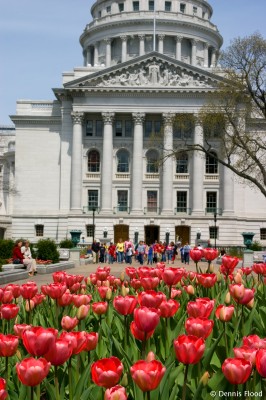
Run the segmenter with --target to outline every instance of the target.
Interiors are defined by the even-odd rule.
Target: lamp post
[[[168,246],[169,243],[170,231],[170,229],[168,228],[166,228],[165,239],[165,240]]]
[[[214,229],[215,227],[214,236],[214,241],[215,239],[214,243],[214,247],[216,250],[216,246],[217,232],[216,228],[217,218],[217,213],[215,210],[214,215]]]
[[[96,208],[92,208],[93,216],[93,238],[92,242],[94,242],[95,236],[95,214]]]

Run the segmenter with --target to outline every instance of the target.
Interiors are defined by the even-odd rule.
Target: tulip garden
[[[0,399],[23,400],[147,400],[202,400],[221,397],[251,399],[266,399],[266,264],[255,264],[251,267],[236,268],[240,259],[224,255],[218,273],[213,273],[212,261],[218,256],[216,249],[192,249],[190,255],[195,264],[195,271],[189,271],[181,267],[170,267],[161,262],[154,266],[126,267],[120,278],[113,276],[109,266],[98,267],[94,273],[87,277],[59,272],[53,274],[54,283],[45,285],[40,288],[32,281],[22,285],[10,284],[0,290],[1,312],[0,357]],[[200,269],[198,263],[204,255],[207,261],[205,270]]]

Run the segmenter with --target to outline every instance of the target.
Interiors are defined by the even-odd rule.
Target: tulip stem
[[[68,367],[69,383],[69,400],[73,400],[73,385],[72,374],[71,361],[72,357],[69,358]]]
[[[124,315],[124,322],[125,328],[124,343],[124,349],[126,350],[128,342],[128,336],[129,332],[127,320],[127,315]]]
[[[36,390],[36,399],[39,400],[40,400],[40,385],[41,384],[37,385]]]
[[[189,364],[187,364],[185,365],[184,378],[184,382],[182,392],[182,400],[186,400],[186,394],[187,382],[188,370]]]
[[[224,335],[225,347],[226,357],[228,357],[228,344],[226,332],[226,324],[224,320],[223,324],[224,330]]]
[[[31,400],[34,400],[34,386],[31,386],[30,391],[30,396]]]
[[[147,400],[150,400],[151,399],[150,392],[151,391],[147,391]]]
[[[6,382],[8,382],[9,376],[9,370],[8,365],[9,367],[8,358],[9,357],[5,357],[5,362],[6,376]]]
[[[58,375],[58,370],[56,365],[54,371],[55,384],[56,400],[60,400],[59,388]]]
[[[146,340],[147,342],[146,337],[146,331],[144,334],[144,339],[142,343],[142,359],[144,360],[146,356]]]

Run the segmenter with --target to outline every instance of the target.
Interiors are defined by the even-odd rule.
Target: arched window
[[[158,165],[158,155],[157,151],[153,150],[149,150],[146,155],[147,161],[146,172],[149,173],[158,173],[159,168]]]
[[[216,154],[213,152],[212,152],[206,155],[206,173],[209,174],[217,174],[218,172],[218,162],[216,158]]]
[[[176,173],[188,173],[188,157],[187,153],[184,152],[179,154],[176,157]]]
[[[91,150],[88,154],[88,172],[99,172],[100,170],[100,155],[98,151],[96,150]]]
[[[117,154],[117,172],[128,173],[129,171],[129,153],[125,150],[119,150]]]

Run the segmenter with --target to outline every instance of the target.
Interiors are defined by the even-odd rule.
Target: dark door
[[[118,242],[120,238],[124,241],[128,239],[129,237],[129,227],[128,225],[120,224],[114,226],[114,242],[116,243]]]
[[[145,243],[149,245],[154,243],[156,239],[158,242],[159,240],[159,226],[149,225],[147,226],[145,226]]]
[[[176,226],[175,228],[176,240],[180,240],[183,245],[186,243],[190,243],[190,227],[188,226]]]

